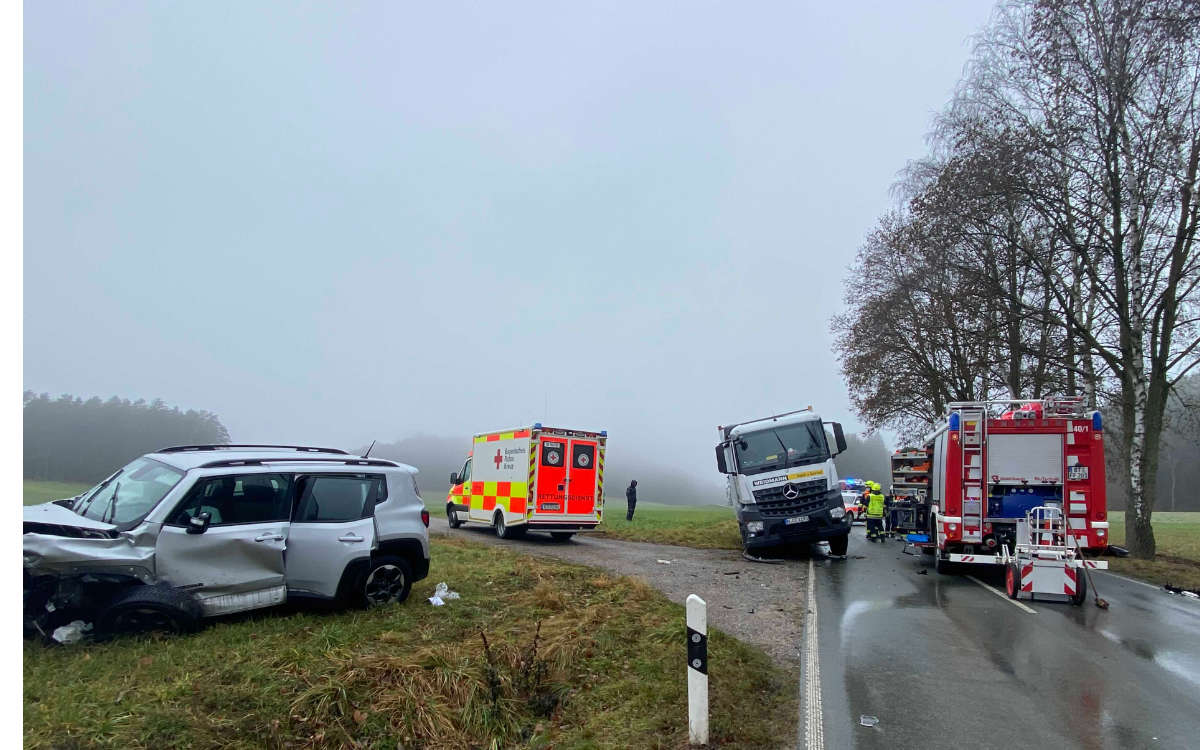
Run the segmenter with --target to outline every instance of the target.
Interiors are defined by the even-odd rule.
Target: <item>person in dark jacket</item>
[[[637,481],[633,479],[626,491],[627,505],[627,521],[632,521],[637,500],[637,495],[636,491]]]

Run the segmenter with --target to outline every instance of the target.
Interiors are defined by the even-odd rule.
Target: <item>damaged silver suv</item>
[[[428,514],[416,488],[416,468],[386,460],[356,457],[339,450],[299,446],[201,445],[166,448],[140,457],[89,490],[73,498],[24,508],[24,608],[26,632],[50,633],[56,627],[77,618],[94,624],[97,634],[149,630],[184,631],[194,628],[201,618],[272,606],[301,597],[365,606],[404,602],[413,582],[425,578],[429,567]]]

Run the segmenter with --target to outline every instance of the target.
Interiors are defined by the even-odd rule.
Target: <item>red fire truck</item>
[[[930,460],[929,508],[930,524],[928,544],[935,547],[937,571],[944,572],[954,564],[1006,564],[1017,545],[1017,525],[1035,508],[1056,508],[1074,551],[1100,553],[1108,545],[1103,432],[1100,412],[1083,411],[1081,398],[1063,398],[1054,400],[957,402],[950,404],[946,424],[927,438],[924,446]]]

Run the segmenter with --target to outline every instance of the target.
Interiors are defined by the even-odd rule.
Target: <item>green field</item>
[[[1113,572],[1143,579],[1156,584],[1168,583],[1187,588],[1200,589],[1200,512],[1155,512],[1152,518],[1157,548],[1156,559],[1148,561],[1125,558],[1107,557]],[[1111,544],[1122,546],[1126,540],[1124,520],[1124,511],[1109,511]]]
[[[23,657],[25,747],[161,747],[580,748],[678,748],[686,746],[687,724],[683,609],[638,580],[608,576],[596,570],[458,540],[434,540],[431,573],[404,605],[365,611],[269,613],[223,619],[193,635],[162,638],[127,637],[108,643],[50,647],[26,640]],[[795,683],[760,651],[714,631],[710,633],[712,746],[770,748],[786,746],[795,735]],[[435,609],[425,601],[438,581],[445,581],[463,597]]]
[[[28,505],[42,503],[73,496],[87,489],[93,485],[78,483],[30,480],[26,479],[23,483],[23,504]]]
[[[619,539],[704,548],[741,549],[741,541],[733,509],[725,506],[680,506],[638,502],[633,521],[626,521],[626,505],[623,499],[617,502],[606,501],[602,522],[596,533]]]

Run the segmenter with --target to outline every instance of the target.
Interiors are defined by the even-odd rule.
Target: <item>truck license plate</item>
[[[809,521],[809,516],[806,515],[802,516],[798,516],[789,518],[784,521],[785,525],[790,525],[795,524],[804,523]]]
[[[556,511],[560,509],[560,503],[542,503],[540,506],[540,510],[547,511]]]

